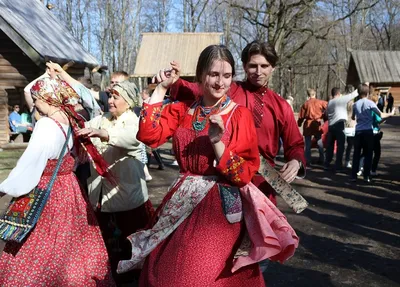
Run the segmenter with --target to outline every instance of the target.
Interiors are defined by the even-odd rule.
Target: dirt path
[[[306,179],[296,181],[294,185],[299,192],[309,201],[310,207],[300,215],[295,214],[279,199],[278,207],[287,215],[289,221],[295,229],[300,238],[300,245],[294,257],[282,265],[278,263],[270,263],[266,277],[269,287],[293,286],[300,287],[319,286],[323,287],[336,286],[400,286],[400,116],[388,121],[382,128],[384,132],[382,143],[382,155],[378,170],[380,175],[373,184],[366,185],[360,180],[357,184],[349,182],[349,175],[344,173],[336,174],[324,171],[319,167],[308,170]],[[150,169],[154,179],[148,184],[152,201],[158,205],[177,172],[178,168],[169,166],[163,171]],[[169,146],[165,145],[163,153],[168,153]]]
[[[294,286],[299,287],[319,286],[323,287],[338,286],[400,286],[400,121],[400,117],[391,118],[383,127],[382,155],[378,170],[380,175],[373,184],[367,185],[360,180],[357,184],[349,182],[349,175],[342,173],[335,175],[319,167],[308,170],[306,179],[295,181],[294,186],[310,202],[310,207],[300,215],[295,214],[279,199],[278,206],[287,216],[300,238],[300,245],[294,257],[284,264],[270,263],[267,274],[268,287]],[[157,206],[178,173],[178,167],[169,165],[174,160],[169,151],[171,144],[166,144],[160,150],[167,166],[165,170],[157,170],[154,164],[150,170],[153,179],[148,185],[152,202]],[[0,180],[6,177],[20,154],[12,152],[0,153]]]

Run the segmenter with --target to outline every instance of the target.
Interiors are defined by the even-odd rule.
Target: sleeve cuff
[[[240,175],[243,171],[242,163],[243,165],[244,161],[245,160],[241,157],[233,153],[227,149],[226,148],[216,168],[220,173],[224,175],[227,179],[233,183],[237,183],[241,182],[241,178]]]

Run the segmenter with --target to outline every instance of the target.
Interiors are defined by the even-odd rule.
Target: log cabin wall
[[[4,32],[0,30],[0,113],[0,147],[9,141],[9,135],[10,131],[8,121],[8,115],[12,110],[12,106],[18,104],[21,108],[21,112],[23,111],[25,103],[24,94],[23,90],[26,85],[44,73],[45,62],[40,68],[27,56],[23,52]],[[85,68],[84,64],[75,65],[67,70],[72,77],[77,78],[84,76]],[[60,63],[61,65],[66,63]]]
[[[38,77],[43,71],[36,65],[21,50],[7,35],[0,31],[0,113],[0,145],[8,142],[9,136],[8,116],[13,105],[18,104],[23,108],[25,104],[23,89],[28,83]]]

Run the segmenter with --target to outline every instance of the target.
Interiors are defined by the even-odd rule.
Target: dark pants
[[[388,104],[386,108],[386,113],[391,113],[393,108],[393,104]]]
[[[346,140],[347,140],[347,144],[345,156],[345,161],[350,161],[351,150],[353,149],[354,143],[354,137],[352,137],[348,136]]]
[[[364,162],[364,178],[370,177],[370,173],[373,153],[374,143],[374,136],[372,130],[366,130],[362,131],[356,132],[354,146],[354,150],[352,168],[352,178],[357,178],[357,173],[359,170],[360,159],[362,150],[365,157]]]
[[[372,167],[371,170],[374,172],[376,172],[378,164],[380,159],[381,153],[381,141],[383,134],[382,132],[379,133],[374,135],[373,155]]]
[[[329,126],[327,137],[327,145],[325,162],[325,166],[329,166],[333,158],[335,141],[337,141],[337,146],[336,159],[335,168],[337,169],[341,169],[343,165],[342,166],[342,162],[343,156],[345,143],[344,122],[339,122]]]
[[[119,274],[116,273],[118,262],[122,260],[130,259],[132,247],[127,238],[128,236],[137,231],[146,227],[150,221],[154,211],[150,201],[147,201],[146,203],[132,210],[126,211],[109,213],[96,211],[96,215],[109,256],[113,277],[118,286],[124,284],[128,284],[139,279],[140,274],[140,270],[135,269],[125,273]]]

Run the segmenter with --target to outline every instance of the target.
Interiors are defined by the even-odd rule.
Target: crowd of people
[[[246,75],[246,81],[233,81],[236,66],[231,52],[223,45],[210,45],[201,52],[196,66],[196,82],[192,83],[180,78],[181,67],[176,61],[155,76],[155,90],[146,89],[140,92],[125,72],[113,72],[108,90],[102,91],[84,78],[76,80],[55,63],[49,62],[45,73],[24,89],[26,102],[29,108],[39,113],[28,147],[6,180],[0,184],[0,196],[11,195],[6,211],[0,217],[0,238],[7,242],[0,256],[0,286],[122,286],[136,281],[142,286],[265,286],[264,273],[270,260],[283,262],[292,256],[298,246],[299,237],[276,206],[276,191],[259,172],[261,156],[273,168],[281,145],[284,152],[285,163],[279,171],[282,179],[289,183],[297,177],[304,177],[307,165],[312,163],[311,150],[314,142],[326,141],[326,154],[320,145],[319,162],[329,169],[337,143],[335,171],[340,172],[347,130],[351,134],[349,112],[356,125],[349,142],[354,143],[353,172],[358,169],[362,151],[365,180],[375,173],[380,153],[378,146],[382,135],[378,124],[389,115],[382,112],[368,98],[369,88],[365,85],[343,97],[338,89],[332,89],[332,99],[329,103],[316,99],[316,90],[308,89],[309,100],[302,107],[296,124],[291,100],[287,101],[271,89],[268,84],[279,59],[273,45],[254,40],[243,49],[241,59]],[[159,170],[165,167],[157,148],[171,138],[180,173],[155,211],[149,198],[147,183],[151,178],[147,165],[152,154],[157,161]],[[298,127],[303,125],[304,141]],[[359,99],[352,105],[348,104],[358,95]],[[346,166],[351,153],[346,151]],[[323,128],[328,130],[324,139]]]
[[[329,102],[316,99],[315,90],[308,90],[309,99],[302,106],[299,114],[298,123],[299,128],[303,125],[303,135],[305,139],[306,146],[305,153],[308,165],[312,165],[311,156],[311,137],[315,138],[316,145],[319,151],[319,158],[318,163],[323,164],[325,170],[332,170],[335,172],[343,172],[345,168],[351,168],[351,182],[357,181],[357,176],[362,175],[365,182],[370,183],[372,180],[371,176],[376,176],[378,164],[380,158],[381,150],[380,141],[384,133],[380,130],[379,126],[383,121],[395,113],[392,99],[389,113],[383,113],[383,106],[379,106],[379,101],[383,96],[373,94],[373,88],[368,85],[368,82],[360,85],[356,91],[352,85],[347,85],[343,96],[339,88],[333,88],[331,91],[331,98]],[[335,153],[336,157],[334,167],[330,166]],[[345,152],[345,163],[343,167],[343,156]],[[352,149],[354,149],[352,160],[351,155]],[[394,99],[390,93],[389,98]],[[346,140],[348,145],[345,150]]]

